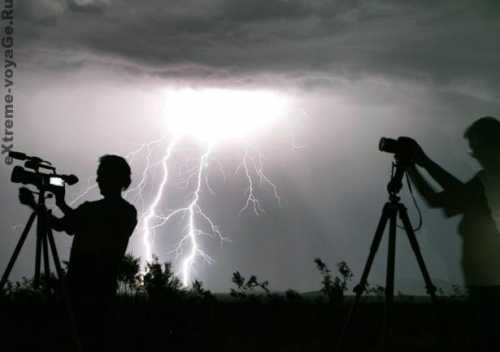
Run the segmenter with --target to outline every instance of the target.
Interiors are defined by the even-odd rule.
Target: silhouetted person
[[[132,205],[122,198],[121,194],[131,183],[131,172],[128,163],[121,157],[114,155],[106,155],[100,158],[96,181],[103,198],[99,200],[81,204],[78,208],[73,209],[66,204],[63,193],[56,194],[56,204],[64,214],[63,218],[52,218],[52,226],[55,230],[64,231],[74,237],[70,255],[68,274],[68,284],[73,296],[95,298],[96,294],[102,299],[109,299],[115,294],[117,286],[117,274],[120,263],[125,253],[129,239],[137,223],[136,210]]]
[[[124,255],[131,235],[137,223],[137,218],[136,208],[123,199],[121,193],[131,184],[131,170],[125,159],[115,155],[105,155],[99,159],[96,181],[103,198],[97,201],[85,202],[74,210],[66,204],[64,190],[56,194],[56,203],[65,216],[61,218],[51,216],[50,223],[55,230],[63,231],[74,237],[71,249],[67,278],[68,286],[84,343],[90,351],[102,347],[102,336],[99,336],[106,312],[117,289],[117,277],[119,266]]]
[[[446,216],[462,215],[458,230],[462,240],[462,264],[466,285],[469,290],[471,299],[478,309],[478,327],[483,350],[500,350],[500,331],[498,325],[500,318],[500,233],[499,229],[500,221],[500,121],[492,117],[483,117],[474,122],[465,132],[464,137],[468,140],[471,150],[471,155],[478,161],[482,168],[473,178],[465,183],[457,179],[428,157],[415,141],[416,161],[441,187],[442,191],[436,191],[426,180],[416,167],[410,169],[410,174],[417,189],[430,206],[443,209]]]

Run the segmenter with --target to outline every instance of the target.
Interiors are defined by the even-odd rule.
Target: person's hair
[[[127,161],[123,157],[116,155],[104,155],[99,158],[99,167],[104,174],[112,179],[121,186],[122,190],[126,190],[129,186],[131,182],[131,169]]]
[[[471,140],[480,141],[482,145],[489,146],[493,146],[500,145],[500,121],[493,117],[489,116],[485,116],[478,119],[470,126],[465,130],[464,136],[466,139]]]

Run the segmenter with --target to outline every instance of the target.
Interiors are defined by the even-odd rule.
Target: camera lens
[[[398,141],[394,139],[384,137],[380,139],[379,146],[379,150],[385,152],[395,154],[398,152]]]

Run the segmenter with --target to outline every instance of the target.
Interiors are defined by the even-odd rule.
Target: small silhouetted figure
[[[52,217],[52,226],[55,230],[64,231],[74,237],[71,249],[68,272],[68,282],[70,290],[78,296],[87,294],[91,296],[98,295],[108,298],[114,294],[117,286],[116,280],[118,268],[127,248],[129,239],[137,223],[136,208],[121,197],[121,193],[131,184],[130,167],[124,158],[114,155],[106,155],[100,158],[96,181],[103,198],[99,200],[81,204],[78,208],[73,209],[66,204],[63,194],[56,194],[56,204],[64,214],[63,218]]]
[[[63,213],[65,217],[59,218],[52,216],[51,225],[55,230],[63,231],[74,237],[71,250],[67,278],[69,291],[84,335],[94,334],[94,338],[98,334],[96,330],[101,322],[103,313],[108,309],[117,289],[117,277],[119,266],[124,255],[131,235],[137,223],[137,215],[135,207],[122,198],[121,193],[131,184],[131,170],[125,159],[115,155],[105,155],[100,158],[96,181],[103,198],[97,201],[85,202],[74,210],[65,203],[64,192],[56,194],[56,203]],[[91,327],[90,333],[88,327]]]
[[[471,155],[478,161],[482,168],[473,178],[465,183],[457,179],[428,157],[415,141],[417,165],[424,169],[441,187],[442,191],[436,191],[426,180],[416,167],[410,169],[410,174],[417,189],[429,206],[443,209],[447,217],[458,215],[463,216],[457,230],[462,239],[462,265],[466,284],[472,301],[478,310],[477,332],[481,338],[482,350],[500,350],[500,334],[498,330],[498,322],[500,318],[500,167],[500,121],[492,117],[483,117],[474,122],[465,132],[464,137],[468,140],[471,150]]]

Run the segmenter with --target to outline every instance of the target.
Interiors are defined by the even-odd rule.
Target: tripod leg
[[[368,277],[377,251],[379,247],[388,221],[393,211],[393,208],[390,203],[386,203],[384,207],[370,248],[370,252],[359,283],[354,289],[355,294],[355,300],[352,306],[345,324],[339,341],[338,349],[339,351],[343,350],[345,337],[347,332],[350,327],[352,320],[360,301],[362,295],[366,289]]]
[[[40,271],[42,256],[41,258],[43,239],[45,235],[44,232],[45,227],[43,222],[42,215],[39,215],[37,221],[36,245],[35,260],[35,269],[34,280],[33,284],[35,289],[39,289],[40,279]]]
[[[395,211],[391,213],[389,235],[388,248],[387,267],[386,276],[385,299],[384,325],[383,346],[386,351],[390,345],[390,341],[392,334],[392,310],[394,298],[394,290],[395,268],[396,244],[397,216],[397,207]]]
[[[420,248],[406,210],[405,206],[401,204],[400,207],[399,213],[408,237],[410,244],[415,255],[424,280],[427,292],[431,299],[434,309],[435,318],[439,325],[438,341],[437,342],[440,350],[446,350],[446,343],[448,339],[448,334],[445,328],[447,324],[444,320],[443,312],[440,311],[436,294],[436,288],[432,281],[423,258]]]
[[[6,268],[2,276],[0,283],[0,292],[6,283],[19,254],[36,217],[36,213],[34,211],[30,216],[26,225],[19,240]]]
[[[43,233],[41,230],[42,238],[42,246],[43,260],[44,266],[45,280],[50,280],[50,262],[49,258],[48,241],[48,223],[47,218],[45,213],[43,216]],[[45,282],[48,283],[48,281]]]
[[[42,245],[43,254],[44,270],[46,280],[48,280],[50,277],[50,265],[48,249],[48,239],[46,234],[43,238]]]
[[[66,309],[70,322],[73,338],[77,352],[82,352],[82,347],[81,342],[79,336],[78,329],[74,312],[72,306],[68,288],[65,280],[65,276],[59,258],[52,231],[49,228],[47,231],[47,236],[50,247],[52,253],[54,264],[58,277],[60,281],[61,285],[62,294]]]
[[[418,243],[415,234],[408,216],[407,211],[404,205],[400,204],[399,207],[399,211],[400,217],[408,237],[410,244],[415,255],[420,269],[422,273],[426,287],[427,292],[430,296],[433,303],[437,302],[436,292],[436,288],[433,284],[425,263]]]
[[[393,210],[391,204],[386,204],[384,207],[381,218],[377,227],[375,235],[370,248],[370,252],[362,274],[359,284],[354,288],[354,292],[356,293],[356,297],[360,296],[366,289],[367,282],[370,271],[377,251],[379,247],[388,221],[392,216]]]

